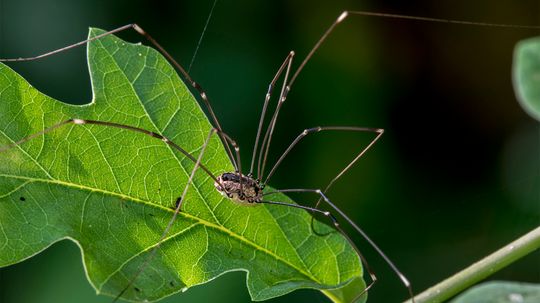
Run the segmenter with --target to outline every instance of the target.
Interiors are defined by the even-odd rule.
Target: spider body
[[[245,205],[253,205],[254,203],[258,203],[262,201],[262,194],[264,186],[257,180],[249,176],[244,175],[237,172],[227,172],[218,176],[217,180],[214,184],[217,190],[224,196],[229,198],[238,203]]]

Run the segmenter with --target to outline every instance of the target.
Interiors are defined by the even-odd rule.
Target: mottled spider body
[[[216,189],[224,196],[229,198],[238,203],[245,205],[253,205],[254,203],[258,203],[262,201],[262,194],[264,186],[257,180],[251,177],[235,172],[234,173],[226,172],[217,177],[217,181],[215,184]]]

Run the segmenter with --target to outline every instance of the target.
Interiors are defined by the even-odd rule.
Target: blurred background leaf
[[[454,299],[451,303],[513,303],[517,302],[522,303],[536,303],[540,301],[540,285],[538,284],[509,282],[501,281],[492,281],[494,282],[489,282],[478,285],[468,290]]]
[[[514,64],[513,68],[514,80],[514,86],[517,98],[524,110],[534,118],[540,121],[540,37],[528,39],[519,42],[516,46],[514,57]]]

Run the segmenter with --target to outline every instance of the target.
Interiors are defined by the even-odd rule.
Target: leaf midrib
[[[248,239],[237,234],[221,225],[218,225],[185,212],[179,212],[178,215],[191,220],[196,221],[205,226],[227,234],[252,247],[253,248],[258,250],[294,269],[306,277],[319,284],[323,284],[316,277],[298,267],[292,263],[269,250]],[[0,177],[12,178],[29,181],[28,183],[33,182],[49,183],[50,184],[61,185],[86,191],[95,192],[116,197],[137,203],[170,213],[174,213],[174,211],[166,207],[141,199],[123,194],[86,186],[74,183],[53,179],[46,179],[36,178],[6,174],[0,174]],[[133,258],[145,252],[149,248],[155,247],[158,243],[149,246],[142,251],[134,255]],[[179,234],[169,236],[172,238]]]
[[[1,177],[5,177],[26,180],[25,185],[34,182],[46,183],[66,186],[92,192],[96,192],[111,196],[119,197],[137,203],[142,204],[174,214],[174,211],[160,205],[152,203],[150,200],[145,200],[119,193],[55,179],[48,172],[38,161],[23,149],[19,148],[22,152],[38,166],[50,179],[36,178],[32,177],[4,174],[0,174]],[[178,213],[183,217],[198,222],[204,226],[221,232],[228,235],[269,256],[291,268],[295,269],[299,273],[318,284],[322,284],[320,280],[315,277],[306,266],[307,271],[299,267],[271,251],[221,225],[210,222],[184,212]],[[122,69],[118,65],[117,61],[103,44],[98,40],[102,48],[111,60],[115,64],[116,70],[120,72],[131,89],[133,95],[137,98],[138,102],[154,129],[159,131],[159,129],[145,107],[132,83]],[[182,164],[176,153],[169,147],[167,147],[184,173],[187,174],[187,169]],[[126,262],[157,246],[159,243],[146,247],[145,249],[129,258]],[[203,198],[202,194],[197,186],[193,186],[202,201],[207,201]],[[170,240],[182,234],[183,230],[166,238],[166,240]],[[213,214],[213,212],[208,204],[204,202],[209,211]],[[2,132],[6,138],[13,142],[8,135]],[[123,263],[114,273],[119,271],[125,263]],[[298,255],[300,263],[303,263],[303,259]],[[95,104],[95,99],[89,104],[90,105]],[[294,246],[286,238],[288,243],[294,248]],[[105,281],[111,279],[109,275]],[[219,220],[215,218],[218,224]],[[175,90],[175,95],[178,97]],[[21,186],[18,189],[25,187]]]

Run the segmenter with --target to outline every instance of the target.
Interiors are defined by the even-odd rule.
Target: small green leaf
[[[536,303],[540,302],[540,285],[536,284],[509,282],[504,282],[487,282],[474,287],[452,300],[452,303]]]
[[[514,88],[517,98],[524,110],[534,118],[540,121],[540,37],[536,37],[521,41],[516,46],[514,53],[513,74],[514,84]]]
[[[80,246],[88,279],[98,293],[115,296],[125,287],[157,243],[173,212],[175,201],[185,186],[194,163],[159,140],[138,133],[96,125],[69,125],[46,134],[0,154],[0,267],[20,262],[38,253],[57,241],[69,238]],[[295,208],[272,205],[241,206],[223,197],[215,190],[212,179],[199,170],[184,202],[183,209],[157,254],[123,297],[132,301],[155,300],[206,282],[230,271],[247,271],[247,287],[253,300],[263,300],[282,295],[300,288],[320,289],[336,302],[349,302],[363,290],[362,269],[358,256],[345,238],[335,231],[321,237],[310,229],[311,214]],[[88,58],[94,98],[91,104],[77,106],[61,103],[39,92],[7,66],[0,64],[0,146],[9,144],[70,118],[90,119],[120,123],[139,127],[165,135],[194,155],[198,154],[211,126],[198,104],[174,70],[160,54],[151,48],[127,43],[111,35],[89,43]],[[220,141],[214,136],[207,149],[202,162],[216,175],[233,169]],[[291,201],[283,195],[273,195],[272,200]],[[90,38],[104,31],[92,29]],[[312,202],[316,197],[307,197],[305,201]]]

